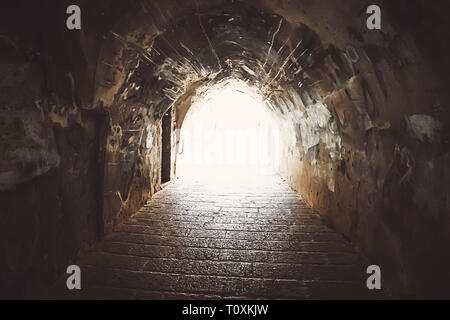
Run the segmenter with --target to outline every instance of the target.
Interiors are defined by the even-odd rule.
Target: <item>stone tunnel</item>
[[[366,8],[376,3],[364,0],[169,0],[23,1],[3,1],[0,12],[0,136],[0,297],[66,296],[58,288],[68,265],[79,264],[89,279],[105,289],[91,294],[171,298],[189,297],[314,298],[322,292],[333,293],[332,299],[348,296],[357,280],[330,289],[327,285],[344,274],[354,273],[365,289],[368,265],[380,266],[383,290],[376,295],[366,290],[355,298],[391,297],[395,298],[450,297],[450,202],[449,91],[448,1],[376,0],[382,12],[382,30],[368,30]],[[267,182],[253,179],[242,184],[230,184],[227,192],[210,193],[200,181],[190,183],[178,178],[177,166],[181,145],[180,132],[193,104],[212,88],[223,86],[235,80],[254,90],[279,130],[279,163],[276,176]],[[81,8],[81,30],[68,30],[66,8],[74,3]],[[259,232],[254,238],[245,232],[231,234],[239,230]]]

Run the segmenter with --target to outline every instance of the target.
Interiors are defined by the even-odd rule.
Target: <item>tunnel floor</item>
[[[325,226],[304,201],[286,183],[275,175],[217,183],[204,180],[175,180],[169,184],[127,222],[122,224],[79,262],[82,272],[82,297],[104,299],[234,299],[320,299],[363,298],[365,291],[365,270],[357,253],[341,236]]]

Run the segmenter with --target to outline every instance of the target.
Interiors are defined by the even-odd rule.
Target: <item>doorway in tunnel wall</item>
[[[104,214],[103,210],[104,202],[104,176],[106,139],[109,128],[107,115],[93,111],[82,111],[83,126],[75,123],[65,129],[56,124],[54,131],[58,152],[61,157],[60,180],[59,193],[62,200],[62,209],[64,213],[68,230],[65,231],[65,237],[72,238],[71,249],[74,253],[87,244],[91,245],[99,241],[104,236]]]
[[[165,183],[171,181],[171,153],[172,145],[171,141],[172,133],[172,109],[170,109],[163,115],[162,122],[162,139],[161,162],[161,183]]]
[[[279,136],[278,123],[274,115],[264,103],[262,98],[254,88],[239,80],[229,80],[223,83],[218,84],[206,90],[192,103],[181,128],[179,152],[177,158],[177,176],[184,178],[199,178],[204,177],[221,180],[228,177],[270,175],[278,172],[279,149]]]

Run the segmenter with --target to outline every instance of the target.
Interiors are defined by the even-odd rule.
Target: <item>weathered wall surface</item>
[[[104,233],[110,231],[118,220],[125,218],[142,206],[159,188],[160,124],[147,118],[148,111],[144,104],[132,104],[130,97],[122,92],[112,94],[112,105],[94,104],[97,62],[102,46],[100,34],[112,23],[107,19],[99,21],[96,16],[110,4],[106,0],[98,7],[91,5],[83,19],[89,32],[68,32],[65,26],[67,1],[16,1],[1,9],[0,71],[3,75],[0,84],[0,131],[2,138],[0,145],[0,258],[0,296],[14,297],[32,295],[52,282],[89,246],[99,241]],[[109,12],[111,21],[124,10],[117,3]]]
[[[1,207],[0,228],[0,294],[7,293],[12,296],[27,294],[28,288],[47,284],[82,250],[99,239],[100,229],[99,174],[103,168],[99,160],[99,138],[103,120],[95,114],[77,109],[72,102],[70,77],[66,78],[62,75],[68,94],[50,93],[46,75],[46,68],[32,40],[18,44],[14,38],[1,36],[0,71],[3,75],[0,85],[0,133],[2,137],[0,144],[0,199]]]
[[[291,112],[293,117],[300,118],[295,125],[285,124],[284,148],[281,172],[295,189],[320,213],[328,223],[354,241],[368,256],[371,263],[380,265],[387,284],[393,295],[406,296],[417,293],[433,296],[448,295],[449,278],[446,271],[450,263],[450,257],[447,249],[450,243],[449,228],[449,133],[445,126],[449,114],[442,102],[447,93],[448,75],[433,73],[433,58],[421,48],[425,39],[395,32],[374,35],[350,25],[347,46],[332,51],[304,73],[308,82],[318,84],[301,95],[300,111]],[[421,6],[419,10],[422,18],[414,21],[426,29],[440,15]]]

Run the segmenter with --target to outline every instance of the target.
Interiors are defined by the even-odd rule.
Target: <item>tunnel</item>
[[[284,0],[95,0],[91,0],[2,1],[0,13],[0,134],[0,297],[71,297],[76,292],[65,289],[68,265],[81,265],[84,297],[213,298],[382,298],[450,298],[450,207],[449,92],[448,1]],[[180,176],[185,145],[182,135],[197,102],[232,83],[238,83],[249,92],[239,92],[262,103],[250,117],[268,113],[278,135],[268,135],[277,146],[275,175],[240,180],[238,175],[210,185],[200,179],[187,180]],[[381,290],[366,289],[367,268],[374,265],[381,269]],[[381,8],[382,29],[369,30],[367,7],[376,4]],[[68,7],[75,4],[81,9],[81,29],[67,29]],[[235,108],[226,100],[222,109],[232,124],[242,118],[246,105]],[[222,170],[208,171],[210,177]]]

